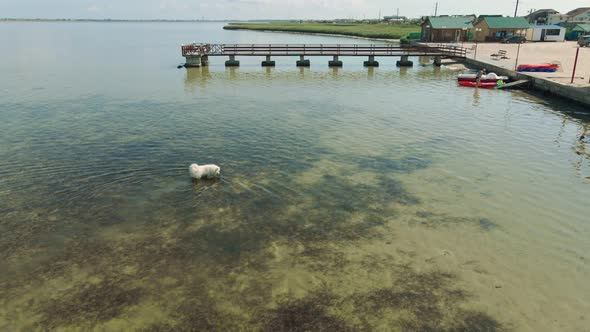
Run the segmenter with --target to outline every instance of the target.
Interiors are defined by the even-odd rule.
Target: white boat
[[[509,80],[509,77],[505,76],[499,76],[496,74],[492,72],[482,76],[480,80],[480,82],[497,82],[498,80],[507,81]],[[458,81],[466,81],[475,82],[476,80],[476,74],[459,74],[458,77]]]

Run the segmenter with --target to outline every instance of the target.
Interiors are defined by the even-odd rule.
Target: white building
[[[590,22],[590,7],[581,7],[583,8],[578,8],[567,13],[569,17],[568,22]]]
[[[530,27],[527,33],[526,37],[528,41],[565,41],[566,28],[560,26],[554,25],[536,25]]]
[[[552,25],[554,25],[562,23],[567,21],[569,17],[568,15],[564,14],[549,14],[547,18],[547,24]]]
[[[580,23],[590,22],[590,7],[582,7],[573,10],[565,14],[549,14],[547,18],[547,24],[553,25],[563,23],[565,22]]]

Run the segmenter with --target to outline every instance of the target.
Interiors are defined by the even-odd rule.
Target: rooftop
[[[531,25],[530,28],[543,29],[565,29],[564,27],[557,25]]]
[[[516,29],[525,29],[530,27],[529,23],[522,17],[503,17],[491,16],[487,16],[480,19],[487,21],[486,22],[491,29],[499,29],[503,28]]]
[[[574,28],[573,30],[578,31],[590,32],[590,24],[577,24]]]
[[[538,14],[545,13],[559,13],[559,12],[553,9],[539,9],[526,16],[527,17]]]
[[[568,16],[575,16],[583,13],[587,11],[590,11],[590,7],[581,7],[576,9],[575,9],[567,13]]]
[[[433,29],[453,29],[474,28],[471,21],[472,17],[427,17],[430,24]]]

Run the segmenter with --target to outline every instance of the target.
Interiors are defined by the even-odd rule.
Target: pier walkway
[[[328,62],[330,67],[341,67],[343,62],[339,60],[339,56],[363,56],[369,59],[363,63],[368,67],[376,67],[380,65],[374,57],[401,57],[396,66],[412,66],[413,62],[408,60],[408,56],[427,56],[434,57],[436,65],[441,65],[441,58],[466,58],[467,50],[461,47],[444,45],[438,46],[428,46],[420,45],[402,46],[395,44],[204,44],[195,43],[181,46],[182,56],[186,58],[186,67],[197,67],[203,65],[207,65],[209,56],[226,56],[230,59],[225,62],[225,66],[240,66],[236,56],[263,56],[267,59],[262,62],[262,66],[274,66],[276,62],[271,60],[271,56],[299,56],[296,66],[309,66],[311,62],[304,57],[317,56],[332,56],[333,60]]]

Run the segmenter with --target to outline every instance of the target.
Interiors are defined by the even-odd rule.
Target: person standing
[[[476,75],[476,87],[479,87],[482,76],[485,75],[485,69],[481,69]]]

